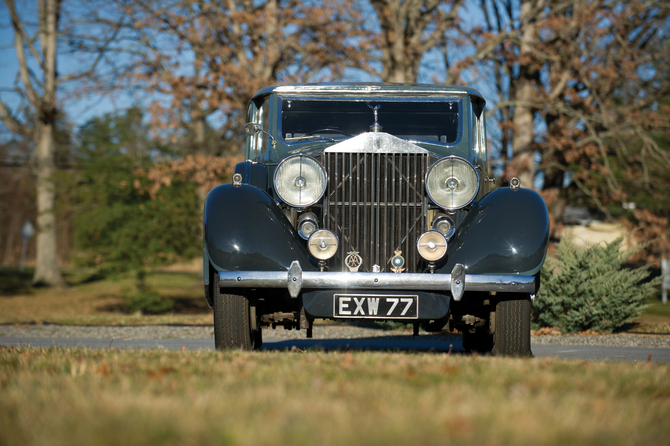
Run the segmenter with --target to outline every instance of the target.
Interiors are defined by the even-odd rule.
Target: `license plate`
[[[334,317],[341,318],[363,318],[386,319],[418,319],[418,296],[414,295],[370,295],[348,294],[334,294]]]

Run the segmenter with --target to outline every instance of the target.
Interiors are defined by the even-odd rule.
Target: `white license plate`
[[[350,294],[334,294],[334,317],[339,318],[363,318],[386,319],[418,319],[418,306],[419,300],[417,295],[372,295]]]

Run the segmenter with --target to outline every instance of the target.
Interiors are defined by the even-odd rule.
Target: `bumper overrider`
[[[287,289],[292,298],[297,298],[303,293],[311,296],[305,304],[306,310],[318,317],[337,317],[336,311],[330,303],[334,296],[350,295],[355,296],[384,296],[391,292],[398,294],[416,294],[426,301],[426,296],[431,296],[428,300],[440,300],[441,313],[446,313],[449,307],[449,293],[455,301],[460,301],[465,292],[509,292],[534,294],[536,290],[536,276],[470,274],[466,274],[463,264],[456,264],[451,274],[356,272],[304,271],[298,261],[293,261],[288,271],[220,271],[218,286],[225,289],[236,288],[262,288]],[[333,308],[332,314],[324,314],[324,308]],[[314,302],[314,298],[329,301],[318,304]],[[310,312],[310,307],[322,309]]]

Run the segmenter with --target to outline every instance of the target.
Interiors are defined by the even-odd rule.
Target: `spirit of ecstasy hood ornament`
[[[372,109],[374,113],[374,123],[368,129],[372,132],[379,132],[383,130],[383,128],[378,122],[378,111],[381,107],[381,105],[380,104],[373,106],[369,104],[368,103],[368,107]]]

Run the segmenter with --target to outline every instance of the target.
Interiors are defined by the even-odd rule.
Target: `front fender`
[[[542,266],[547,250],[549,238],[549,221],[547,209],[543,199],[535,191],[528,189],[521,189],[514,191],[508,188],[499,188],[488,194],[472,207],[459,227],[448,247],[446,264],[437,271],[444,273],[450,273],[457,262],[464,265],[468,274],[515,274],[529,276],[537,274]]]
[[[203,230],[204,254],[216,271],[269,271],[288,270],[293,261],[298,260],[305,269],[316,268],[312,264],[306,247],[275,201],[264,191],[252,185],[244,184],[237,186],[226,184],[212,189],[207,197],[204,213]]]

